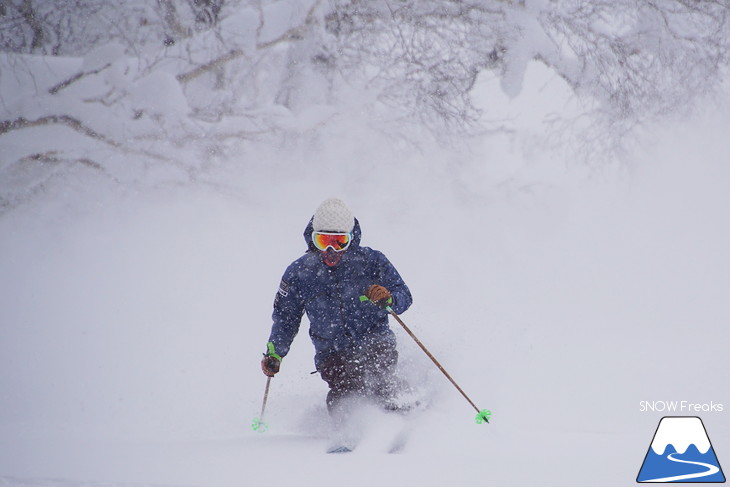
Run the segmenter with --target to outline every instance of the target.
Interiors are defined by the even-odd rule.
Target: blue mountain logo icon
[[[726,480],[704,426],[700,417],[663,417],[660,421],[637,477],[637,482],[642,483],[646,482],[661,483],[675,482],[710,483],[722,483]]]

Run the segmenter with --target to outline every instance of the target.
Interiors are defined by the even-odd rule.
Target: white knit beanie
[[[330,198],[321,203],[314,214],[313,221],[313,231],[338,232],[348,233],[352,232],[354,225],[354,218],[352,213],[342,200],[334,198]]]

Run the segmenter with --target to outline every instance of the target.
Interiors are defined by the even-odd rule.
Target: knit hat
[[[354,225],[354,218],[352,213],[342,200],[334,198],[330,198],[321,203],[314,214],[313,221],[313,231],[334,232],[339,232],[348,233],[352,232]]]

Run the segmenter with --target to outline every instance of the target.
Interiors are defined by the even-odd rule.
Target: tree
[[[503,91],[511,96],[519,95],[527,64],[540,61],[560,76],[591,111],[589,131],[606,147],[617,148],[636,125],[690,108],[695,100],[720,88],[730,52],[729,4],[723,0],[381,0],[276,0],[136,0],[132,2],[7,0],[0,11],[0,41],[3,71],[34,80],[34,94],[24,88],[28,96],[43,96],[44,113],[26,113],[23,103],[0,106],[0,139],[11,132],[35,128],[42,124],[59,124],[116,153],[134,154],[152,164],[171,163],[188,173],[198,171],[199,158],[224,157],[259,139],[271,143],[306,131],[308,137],[341,118],[363,113],[392,137],[411,137],[425,127],[430,133],[446,139],[479,131],[479,123],[490,117],[474,105],[473,94],[479,77],[487,72],[500,77]],[[75,55],[79,68],[52,76],[35,59]],[[83,152],[53,151],[53,160],[94,160]],[[19,160],[48,152],[29,147]]]

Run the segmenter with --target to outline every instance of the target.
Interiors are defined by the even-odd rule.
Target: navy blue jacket
[[[323,359],[331,353],[355,349],[366,340],[373,338],[395,341],[395,336],[388,324],[388,313],[370,302],[359,300],[373,284],[381,285],[389,290],[393,298],[392,309],[399,314],[408,309],[412,302],[411,293],[397,271],[382,252],[360,245],[361,231],[359,223],[355,218],[352,242],[337,265],[329,267],[323,262],[320,253],[314,246],[311,239],[313,229],[311,219],[305,230],[304,235],[309,250],[286,269],[274,302],[273,324],[269,340],[274,346],[275,352],[282,357],[286,355],[294,338],[298,332],[303,314],[305,310],[310,323],[309,334],[316,350],[315,363],[318,370]]]

